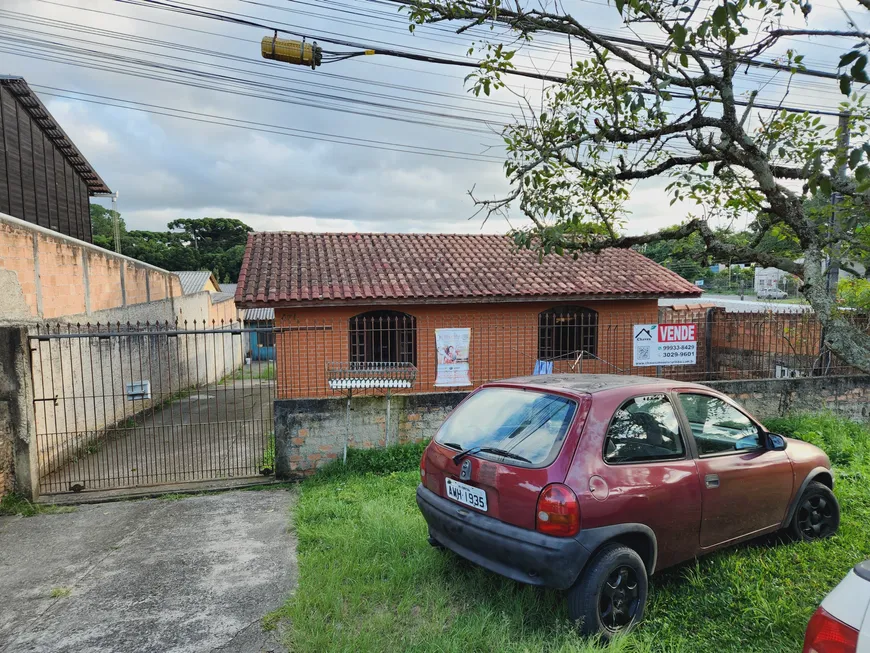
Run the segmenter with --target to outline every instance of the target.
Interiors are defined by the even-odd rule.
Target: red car
[[[468,396],[446,420],[422,457],[417,503],[428,525],[430,544],[448,549],[481,566],[520,582],[566,590],[569,616],[583,632],[609,637],[641,621],[648,592],[648,576],[661,569],[738,542],[783,529],[807,541],[834,535],[840,523],[829,458],[815,446],[771,433],[727,396],[698,384],[640,377],[605,375],[545,375],[486,384]]]

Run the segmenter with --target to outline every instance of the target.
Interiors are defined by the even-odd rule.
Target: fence
[[[858,373],[824,348],[822,327],[813,313],[726,313],[724,309],[680,310],[669,308],[640,313],[602,313],[571,307],[547,310],[538,314],[476,314],[415,316],[391,311],[378,311],[372,318],[319,319],[276,315],[277,396],[281,398],[310,398],[331,396],[326,371],[329,363],[344,362],[370,363],[411,362],[419,368],[414,393],[476,386],[492,380],[533,374],[536,369],[552,373],[609,373],[657,376],[692,381],[775,378]],[[635,365],[634,325],[659,322],[694,326],[697,344],[694,364],[665,366]],[[469,328],[467,352],[446,352],[436,346],[436,329]],[[470,384],[449,386],[436,384],[438,364],[467,365]]]
[[[164,323],[57,325],[39,327],[30,336],[39,475],[43,492],[116,488],[260,474],[271,426],[274,368],[267,364],[243,368],[250,336],[240,323]]]

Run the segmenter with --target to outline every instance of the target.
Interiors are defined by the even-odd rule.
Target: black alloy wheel
[[[813,541],[823,539],[833,535],[838,531],[840,520],[840,510],[836,497],[828,487],[818,482],[811,482],[799,500],[794,515],[789,526],[789,530],[794,538],[805,541]]]
[[[621,566],[613,571],[602,586],[599,597],[599,617],[602,624],[609,630],[614,633],[622,630],[632,624],[636,617],[640,603],[640,593],[637,575],[631,567]]]

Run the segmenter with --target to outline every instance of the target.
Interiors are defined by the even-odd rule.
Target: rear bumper
[[[594,549],[583,544],[584,530],[574,538],[554,537],[514,526],[482,514],[441,497],[419,484],[416,495],[418,505],[428,525],[431,536],[444,546],[459,555],[489,570],[520,582],[559,589],[566,589],[573,585]]]

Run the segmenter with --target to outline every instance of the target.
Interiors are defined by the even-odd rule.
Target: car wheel
[[[840,516],[840,510],[836,497],[828,487],[818,482],[811,482],[799,499],[796,511],[789,525],[789,532],[796,539],[807,541],[819,540],[834,535],[839,528]]]
[[[599,635],[607,641],[617,634],[626,632],[642,620],[648,592],[648,582],[646,568],[640,556],[631,548],[618,544],[612,544],[603,548],[590,562],[574,586],[569,590],[567,599],[569,617],[584,635]]]

